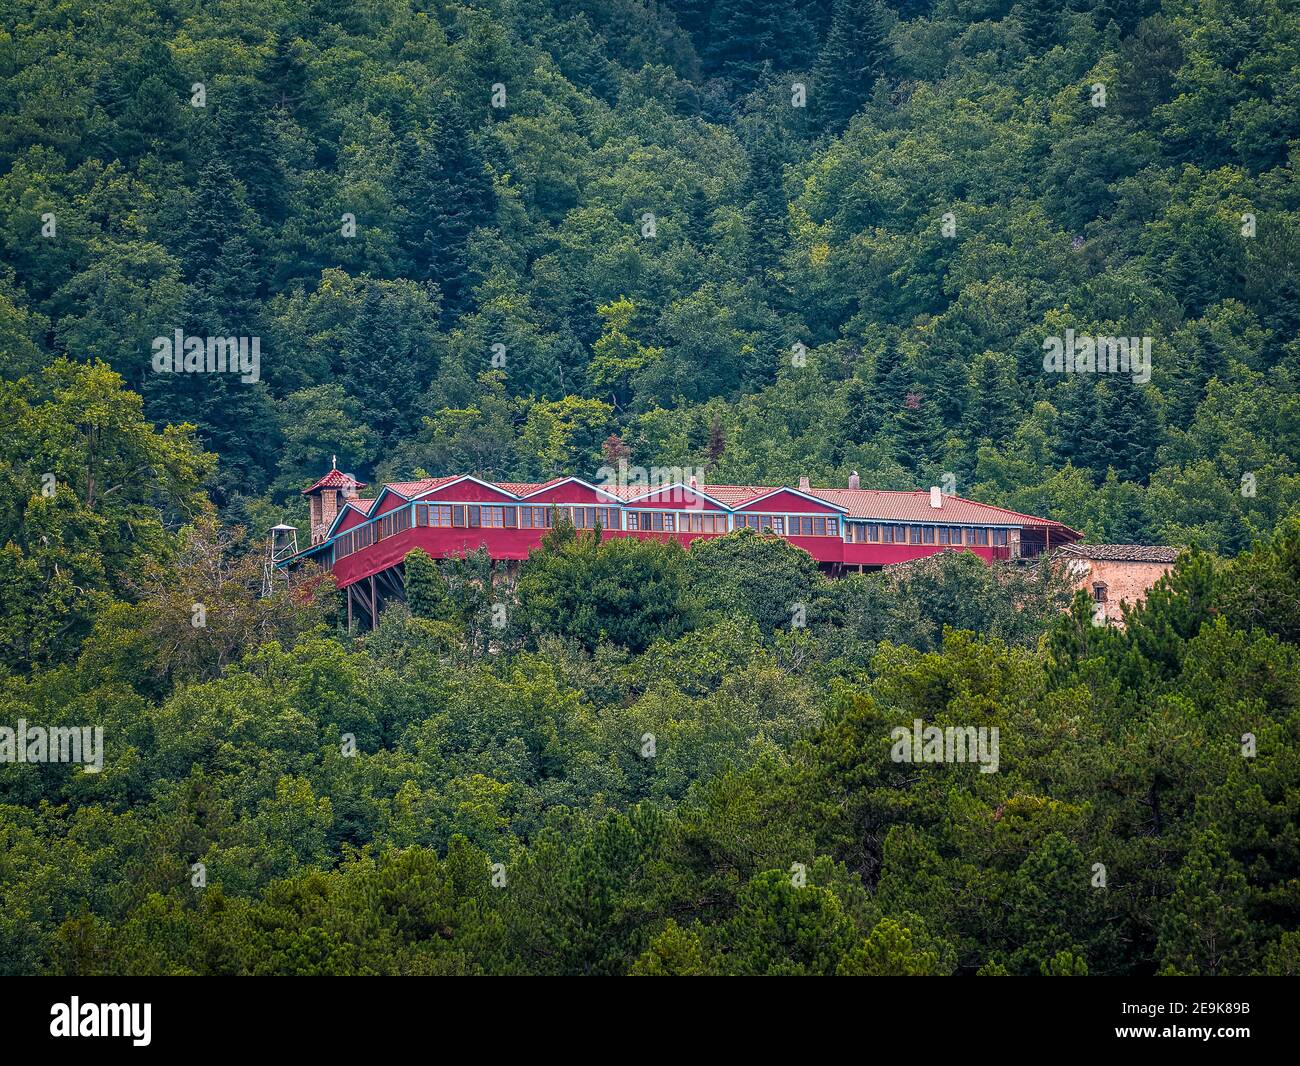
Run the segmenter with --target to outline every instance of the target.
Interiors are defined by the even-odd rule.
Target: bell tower
[[[333,455],[331,470],[303,492],[310,500],[311,545],[315,545],[325,539],[328,530],[347,500],[356,496],[359,489],[365,487],[365,483],[359,481],[351,475],[339,471],[337,467],[337,457]]]

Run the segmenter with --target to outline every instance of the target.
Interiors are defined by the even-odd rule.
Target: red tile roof
[[[333,468],[324,476],[307,489],[303,490],[302,494],[307,495],[326,488],[357,488],[366,487],[366,483],[359,481],[350,475]]]
[[[700,487],[701,491],[729,507],[738,507],[751,500],[779,490],[780,487],[721,485],[705,485]]]
[[[1081,535],[1061,523],[952,495],[943,495],[940,508],[931,507],[931,492],[924,490],[905,491],[839,488],[811,488],[806,495],[844,509],[846,518],[904,523],[938,523],[958,525],[1001,525],[1060,530],[1076,539]],[[734,510],[766,495],[787,489],[795,492],[805,491],[787,486],[701,484],[697,491]],[[415,498],[460,479],[463,474],[390,483],[385,487],[406,499]],[[498,482],[495,487],[519,499],[531,496],[546,488],[567,481],[568,477],[558,477],[542,482]],[[625,501],[645,496],[669,486],[626,485],[596,485],[604,493]],[[342,487],[349,476],[333,470],[306,492],[322,487]],[[366,514],[373,505],[372,501],[352,501],[367,504]]]
[[[510,482],[488,483],[515,496],[522,497],[534,494],[542,489],[559,483],[568,479],[563,477],[557,477],[544,482],[536,482],[526,483]]]
[[[407,499],[423,494],[459,479],[461,475],[449,476],[422,479],[411,481],[386,483],[386,488]]]
[[[904,522],[967,525],[983,524],[1067,528],[1060,523],[955,496],[942,495],[942,507],[932,508],[930,493],[924,490],[904,491],[858,489],[814,489],[807,494],[847,508],[849,518]]]
[[[1069,546],[1063,550],[1085,559],[1096,561],[1113,561],[1175,563],[1182,549],[1176,547],[1156,545],[1122,544],[1090,544],[1076,543]]]

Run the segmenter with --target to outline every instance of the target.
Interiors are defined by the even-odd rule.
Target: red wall
[[[843,548],[843,560],[846,565],[863,565],[872,566],[892,564],[931,556],[946,550],[954,550],[952,545],[844,543]],[[955,550],[971,551],[987,562],[992,562],[994,550],[992,546],[957,546]]]
[[[519,502],[516,498],[508,494],[468,480],[458,482],[442,487],[428,494],[418,497],[418,502],[461,503],[508,503],[513,504]]]
[[[736,508],[740,511],[752,511],[760,513],[781,513],[786,512],[799,514],[812,513],[822,513],[840,516],[841,512],[827,504],[800,496],[795,493],[783,490],[758,501]]]
[[[348,507],[333,535],[337,535],[365,522],[369,517],[354,508]]]
[[[633,509],[638,508],[656,510],[681,509],[698,510],[704,512],[726,513],[727,509],[694,494],[687,488],[679,488],[674,490],[663,490],[645,498],[627,502],[626,506]]]
[[[538,529],[471,529],[414,527],[382,540],[337,562],[333,569],[338,585],[342,587],[398,564],[413,548],[420,548],[435,558],[470,553],[485,544],[493,558],[499,560],[524,560],[539,545],[546,531]],[[945,545],[880,544],[850,544],[833,537],[798,537],[786,538],[794,545],[808,552],[818,562],[873,566],[886,565],[930,556],[951,548]],[[722,534],[605,530],[604,539],[620,536],[661,540],[672,538],[686,545],[696,539],[709,539]],[[962,549],[972,551],[987,562],[993,560],[993,546],[972,546]]]
[[[598,506],[620,506],[620,501],[613,499],[575,482],[567,482],[541,491],[524,499],[518,501],[521,505],[570,504],[580,504]]]
[[[388,493],[375,506],[368,517],[377,517],[407,505],[409,501],[395,493]]]

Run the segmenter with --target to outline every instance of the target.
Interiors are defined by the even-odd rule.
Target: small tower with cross
[[[341,472],[337,467],[337,456],[332,456],[331,470],[303,492],[310,500],[310,517],[311,543],[315,545],[325,539],[329,529],[347,500],[356,496],[359,489],[365,487],[365,483],[359,481],[351,475]]]

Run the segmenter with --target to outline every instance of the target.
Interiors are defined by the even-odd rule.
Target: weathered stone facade
[[[1143,545],[1102,545],[1074,544],[1063,551],[1075,581],[1075,588],[1084,590],[1094,603],[1098,618],[1103,616],[1108,624],[1122,624],[1122,604],[1133,606],[1144,600],[1147,592],[1176,562],[1180,550],[1172,547]]]

